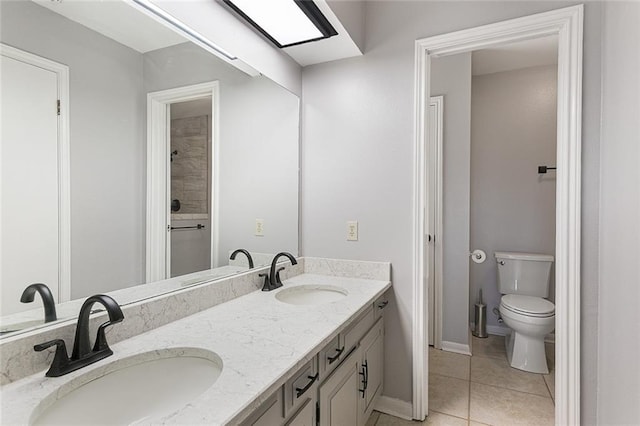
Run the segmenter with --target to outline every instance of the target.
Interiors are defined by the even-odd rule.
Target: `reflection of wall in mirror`
[[[71,231],[71,299],[77,299],[92,294],[115,290],[144,282],[145,268],[145,138],[146,94],[152,91],[215,80],[220,81],[220,124],[221,148],[219,178],[220,204],[219,265],[227,265],[227,250],[243,246],[252,251],[272,252],[286,250],[297,253],[298,137],[298,98],[263,77],[253,79],[189,43],[145,53],[140,53],[29,1],[2,2],[1,27],[2,42],[67,65],[70,69]],[[265,218],[265,237],[253,236],[256,217]],[[233,146],[224,145],[225,141],[233,141]]]
[[[2,2],[1,27],[2,42],[69,66],[70,72],[70,106],[71,234],[71,299],[141,283],[144,279],[144,126],[145,102],[142,81],[142,54],[29,1]]]
[[[149,92],[217,80],[220,85],[219,132],[220,140],[217,178],[219,194],[219,225],[217,266],[228,264],[228,252],[240,247],[256,252],[274,253],[280,251],[298,252],[298,140],[299,106],[297,97],[264,77],[252,78],[217,60],[192,44],[187,43],[153,51],[145,55],[145,90]],[[265,219],[265,236],[254,236],[256,218]]]

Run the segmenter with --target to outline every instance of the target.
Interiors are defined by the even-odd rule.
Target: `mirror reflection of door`
[[[212,116],[212,100],[209,96],[198,99],[170,104],[170,143],[169,147],[170,181],[170,221],[171,225],[170,242],[170,278],[211,268],[211,229],[212,148],[211,122]]]
[[[32,54],[3,45],[0,65],[1,117],[2,122],[0,158],[1,184],[0,195],[1,217],[0,282],[1,296],[0,315],[6,315],[36,308],[43,304],[38,297],[33,303],[21,303],[20,299],[24,288],[33,283],[44,283],[49,287],[56,302],[61,299],[60,283],[68,284],[66,278],[61,280],[61,266],[64,260],[60,248],[66,234],[60,226],[64,217],[60,213],[60,208],[64,203],[60,189],[63,182],[60,169],[62,139],[59,130],[59,94],[66,67]]]

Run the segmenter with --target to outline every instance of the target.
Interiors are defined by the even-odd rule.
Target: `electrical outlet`
[[[358,222],[356,221],[348,221],[347,224],[347,241],[358,241]]]
[[[255,236],[264,236],[264,219],[256,219],[255,224]]]

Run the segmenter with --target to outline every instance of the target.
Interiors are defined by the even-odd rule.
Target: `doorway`
[[[527,39],[557,35],[559,40],[558,79],[556,204],[556,257],[555,280],[558,284],[555,291],[556,311],[556,399],[555,420],[557,424],[580,424],[580,362],[579,358],[580,336],[580,185],[582,28],[583,6],[570,7],[416,41],[416,152],[414,234],[415,273],[414,278],[413,375],[413,418],[422,420],[428,413],[428,294],[424,284],[433,272],[427,266],[434,246],[428,239],[432,232],[428,227],[434,214],[428,200],[427,177],[430,173],[427,159],[430,122],[425,100],[430,98],[431,66],[432,59]]]
[[[508,331],[496,313],[500,298],[497,285],[497,268],[493,253],[507,251],[555,255],[555,165],[556,145],[557,37],[549,36],[433,59],[431,65],[431,93],[443,95],[451,101],[444,127],[447,138],[443,145],[433,140],[433,131],[429,141],[432,151],[443,152],[445,156],[429,155],[429,169],[435,173],[435,184],[428,190],[437,196],[429,205],[433,206],[434,218],[445,218],[429,227],[439,236],[429,257],[429,264],[434,263],[433,286],[429,296],[438,294],[438,300],[430,303],[430,346],[469,355],[472,351],[468,327],[475,328],[474,306],[481,298],[486,307],[484,321],[489,334],[506,335]],[[444,339],[431,339],[432,329],[437,329]],[[554,301],[553,277],[548,295],[544,297]],[[443,126],[442,122],[433,121],[432,130]],[[544,173],[538,173],[538,167],[547,167]]]
[[[218,134],[217,118],[218,114],[218,82],[211,82],[148,93],[147,160],[147,230],[146,281],[151,282],[217,266],[215,261],[218,250],[217,228],[219,192],[217,188]]]
[[[169,257],[170,270],[167,277],[174,277],[204,270],[211,268],[211,150],[211,134],[212,98],[208,96],[202,98],[170,104],[170,145],[169,149],[170,167],[170,215],[171,219]]]

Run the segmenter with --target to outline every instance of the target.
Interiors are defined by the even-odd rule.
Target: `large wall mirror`
[[[22,294],[31,283],[44,283],[50,290],[58,320],[76,317],[83,298],[96,293],[110,293],[121,305],[248,270],[250,266],[245,252],[229,258],[238,248],[248,251],[255,267],[269,263],[274,254],[283,250],[298,255],[299,98],[265,77],[246,74],[182,32],[148,15],[129,2],[63,2],[19,0],[1,2],[0,41],[2,45],[1,82],[2,114],[1,165],[0,338],[44,324],[42,288],[33,287],[31,296]]]

